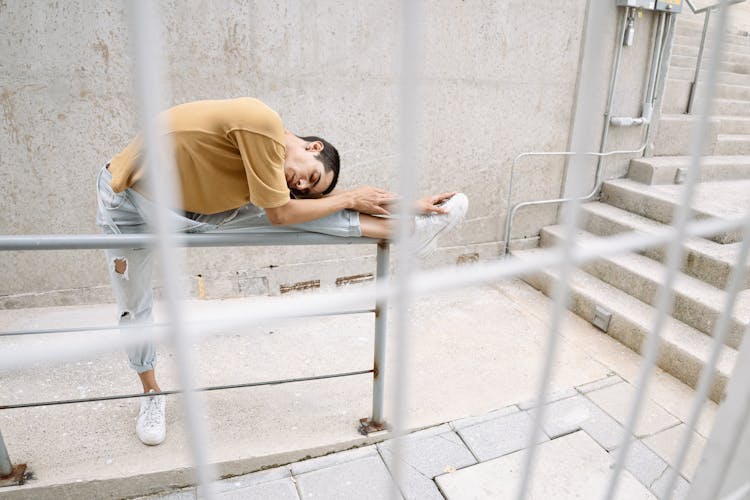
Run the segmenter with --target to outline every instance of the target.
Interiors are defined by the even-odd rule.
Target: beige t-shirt
[[[249,203],[265,208],[281,207],[291,199],[283,169],[285,156],[284,129],[279,115],[259,100],[250,98],[198,101],[175,106],[162,114],[167,137],[172,143],[182,200],[182,209],[195,213],[211,214],[237,208]],[[112,174],[111,188],[117,193],[131,187],[140,192],[142,187],[139,183],[143,178],[143,151],[140,135],[111,161],[109,169]]]

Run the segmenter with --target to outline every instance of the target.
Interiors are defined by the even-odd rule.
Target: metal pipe
[[[658,19],[658,25],[655,38],[654,39],[654,48],[652,52],[652,58],[646,96],[644,103],[652,103],[654,95],[656,81],[658,76],[659,64],[661,56],[661,50],[663,43],[663,36],[665,27],[666,13],[660,11]]]
[[[375,335],[373,377],[373,392],[372,423],[380,426],[384,425],[384,417],[383,410],[384,406],[385,380],[386,335],[387,327],[387,301],[384,295],[376,301],[375,320]],[[378,289],[388,286],[389,250],[389,244],[386,240],[378,244],[377,257],[377,268],[376,275]]]
[[[519,209],[527,206],[553,204],[575,201],[583,202],[593,199],[598,193],[602,183],[601,178],[601,167],[603,158],[616,154],[631,154],[644,152],[647,145],[654,105],[657,98],[656,90],[664,72],[666,61],[663,57],[664,53],[668,53],[672,41],[674,18],[670,16],[665,37],[664,32],[667,17],[662,13],[654,42],[654,48],[645,104],[643,117],[637,118],[614,117],[607,119],[611,111],[614,93],[616,78],[618,74],[622,45],[620,43],[615,59],[615,67],[610,81],[609,94],[601,145],[599,153],[590,152],[578,153],[573,152],[525,153],[519,155],[515,158],[511,167],[510,180],[508,190],[508,208],[506,215],[504,246],[504,254],[508,255],[511,236],[512,221],[515,214]],[[594,156],[598,157],[594,186],[591,192],[587,196],[580,198],[562,198],[525,202],[512,206],[512,189],[516,162],[521,158],[527,156],[560,155],[572,156],[576,154]],[[602,148],[606,145],[610,122],[615,125],[627,126],[644,124],[648,127],[644,131],[642,145],[636,150],[623,150],[604,153]],[[626,8],[625,17],[627,21],[628,8]]]
[[[516,162],[522,157],[531,156],[561,155],[570,156],[574,154],[593,155],[607,155],[615,153],[603,154],[608,135],[610,120],[610,115],[614,98],[614,91],[619,70],[625,32],[631,10],[629,6],[623,12],[622,21],[616,39],[616,49],[614,65],[609,84],[607,102],[604,115],[604,122],[599,153],[588,152],[584,153],[563,152],[555,153],[523,153],[515,157],[511,166],[507,194],[507,201],[504,254],[508,256],[511,231],[512,219],[515,212],[512,202],[512,194]],[[593,194],[595,195],[599,188],[600,171],[602,162],[600,156],[597,162]],[[559,198],[555,200],[546,200],[542,202],[525,202],[520,205],[556,203],[572,200],[574,198]]]
[[[586,201],[592,199],[598,192],[600,183],[597,182],[592,191],[586,196],[582,198],[561,198],[545,200],[533,201],[519,203],[514,206],[511,205],[510,199],[512,184],[509,187],[508,196],[509,200],[506,218],[504,242],[504,254],[508,255],[511,235],[512,220],[517,210],[526,206],[561,203],[575,200],[582,201]],[[599,156],[609,156],[617,154],[630,154],[645,151],[646,143],[643,143],[641,147],[635,150],[621,150],[604,153],[590,152],[577,153],[575,152],[538,152],[524,153],[520,154],[514,158],[511,168],[511,182],[517,161],[522,158],[529,156],[572,156],[576,155]]]
[[[646,93],[642,109],[642,117],[614,117],[610,118],[610,123],[615,126],[627,127],[632,126],[650,125],[653,113],[655,97],[656,84],[658,80],[661,68],[661,63],[664,46],[666,43],[664,35],[667,12],[660,12],[657,22],[658,23],[653,42],[652,58],[649,70],[649,77],[646,86]]]
[[[203,387],[194,389],[190,392],[205,392],[244,388],[278,385],[300,382],[321,380],[368,374],[373,372],[373,370],[361,370],[359,371],[347,372],[308,377],[304,377],[258,382],[254,382]],[[149,394],[137,393],[74,399],[4,405],[0,406],[0,410],[73,404],[105,401],[138,398],[157,395],[173,395],[187,392],[183,390],[166,390],[168,391],[154,392]],[[1,460],[2,449],[0,449],[0,458]]]
[[[631,7],[626,7],[623,16],[623,20],[620,26],[616,40],[617,51],[616,51],[614,65],[610,80],[608,91],[608,98],[604,115],[604,124],[600,144],[599,153],[605,152],[608,136],[610,123],[610,117],[614,99],[614,91],[616,87],[616,83],[620,65],[623,46],[623,40],[627,22],[627,17],[631,11]],[[597,161],[594,186],[598,185],[602,163],[602,157],[599,157]]]
[[[616,493],[622,471],[625,466],[632,440],[643,407],[652,373],[658,359],[661,348],[661,334],[674,305],[674,284],[681,265],[683,253],[683,243],[687,238],[692,202],[695,196],[695,188],[700,177],[701,159],[715,86],[722,42],[723,31],[726,25],[727,8],[720,9],[718,41],[712,50],[712,58],[707,83],[707,91],[702,94],[700,105],[700,118],[696,126],[691,131],[690,166],[687,173],[687,178],[680,194],[680,199],[673,216],[672,225],[676,232],[675,239],[667,246],[664,275],[655,302],[656,315],[652,318],[653,323],[642,345],[641,351],[643,358],[636,386],[636,395],[625,422],[622,439],[609,483],[606,490],[605,500],[611,500]]]
[[[0,434],[0,478],[10,476],[13,470],[13,466],[10,460],[7,449],[4,442],[1,431]]]
[[[194,465],[195,476],[203,498],[211,499],[215,497],[213,482],[217,475],[208,458],[207,431],[200,402],[192,391],[195,386],[193,370],[194,363],[191,345],[193,332],[185,330],[183,323],[184,312],[179,297],[179,278],[183,268],[181,254],[175,251],[178,228],[170,214],[169,207],[177,206],[179,191],[171,142],[163,131],[164,96],[162,92],[162,70],[160,29],[160,13],[156,2],[136,1],[127,3],[131,31],[133,38],[136,95],[140,106],[140,118],[145,156],[144,161],[146,187],[155,204],[154,211],[155,229],[158,235],[156,249],[157,260],[163,280],[166,315],[169,319],[171,336],[170,341],[174,348],[177,365],[177,375],[180,385],[185,391],[182,403],[189,445]]]
[[[693,79],[691,83],[687,108],[687,114],[692,114],[698,82],[705,46],[709,24],[711,10],[709,9],[705,11],[705,15],[701,41],[697,57],[696,66]]]
[[[36,329],[32,330],[20,330],[0,332],[0,337],[5,337],[27,335],[36,335],[66,333],[92,333],[115,330],[121,331],[131,329],[137,330],[143,328],[143,325],[138,324],[132,325],[122,324],[124,325],[112,325],[81,327],[63,328]],[[345,309],[331,312],[321,313],[309,312],[311,313],[295,316],[298,318],[308,318],[329,316],[352,315],[370,313],[374,313],[376,309],[368,308],[360,308],[358,309]],[[170,325],[166,323],[156,323],[148,326],[153,330],[160,328],[166,328]],[[185,326],[192,326],[188,321]]]
[[[688,417],[685,421],[686,427],[683,433],[683,439],[670,472],[666,472],[667,476],[667,486],[664,490],[666,496],[664,500],[671,500],[676,484],[677,478],[686,458],[694,430],[712,386],[715,375],[715,369],[723,349],[725,340],[728,334],[737,297],[744,288],[746,269],[745,263],[750,252],[750,213],[748,213],[743,229],[743,239],[733,267],[731,271],[723,309],[712,331],[713,344],[708,359],[701,370],[699,380],[695,388],[696,394]]]
[[[345,238],[307,232],[294,232],[270,231],[263,233],[222,233],[180,234],[174,235],[173,241],[175,246],[188,247],[260,246],[293,245],[374,244],[380,240],[369,238]],[[0,235],[0,251],[102,249],[155,248],[159,242],[156,234],[121,234],[118,235]]]

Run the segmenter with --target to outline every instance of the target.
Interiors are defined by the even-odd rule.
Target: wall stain
[[[91,45],[98,52],[99,52],[104,61],[106,67],[108,68],[110,55],[108,45],[104,42],[97,36],[97,42]]]
[[[3,117],[8,126],[9,134],[14,142],[18,145],[19,141],[19,135],[20,131],[15,115],[15,108],[12,99],[12,97],[15,93],[5,89],[0,95],[0,106],[2,106],[3,112]]]
[[[233,62],[240,66],[240,63],[243,59],[241,48],[242,44],[242,35],[238,35],[238,25],[235,21],[231,26],[227,26],[227,33],[223,45],[223,50],[226,56]]]

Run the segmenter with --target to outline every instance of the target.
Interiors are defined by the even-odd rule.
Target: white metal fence
[[[674,301],[673,289],[686,238],[707,235],[742,227],[743,239],[737,263],[746,262],[750,243],[750,213],[741,220],[691,220],[690,210],[701,169],[701,155],[720,59],[727,8],[724,0],[718,13],[718,27],[705,75],[705,90],[697,103],[698,121],[692,135],[692,160],[673,225],[653,234],[623,234],[580,246],[576,240],[580,200],[574,196],[564,209],[567,236],[561,246],[541,253],[532,261],[509,258],[467,266],[426,271],[412,271],[413,256],[406,223],[398,226],[400,273],[390,282],[384,279],[354,291],[321,294],[287,299],[283,306],[251,311],[234,310],[212,325],[201,325],[200,333],[181,306],[176,288],[182,268],[174,249],[186,243],[169,226],[166,210],[175,195],[169,188],[174,185],[161,167],[172,161],[151,119],[163,108],[158,14],[155,2],[135,1],[128,3],[137,64],[137,87],[148,154],[147,164],[155,176],[155,197],[160,207],[155,245],[158,250],[166,291],[168,321],[164,328],[155,328],[147,335],[171,342],[176,351],[193,458],[202,495],[210,499],[215,476],[207,457],[206,433],[200,417],[203,413],[196,398],[189,344],[236,326],[287,319],[291,310],[295,316],[335,314],[348,310],[368,310],[376,302],[384,317],[386,301],[392,304],[394,330],[388,337],[398,343],[393,373],[397,379],[394,414],[386,416],[396,437],[405,429],[410,350],[407,311],[412,299],[441,291],[513,278],[546,267],[556,268],[559,277],[553,294],[552,313],[536,400],[544,402],[553,374],[561,323],[569,296],[568,278],[575,267],[598,258],[667,244],[666,273],[657,299],[656,312],[645,346],[636,394],[630,408],[617,459],[603,498],[609,500],[615,495],[658,356],[661,334]],[[737,454],[750,412],[750,342],[745,340],[703,458],[691,488],[690,499],[746,498],[750,489],[750,473],[737,483]],[[416,85],[420,58],[420,2],[403,2],[400,86],[401,148],[399,192],[408,208],[414,197],[418,138],[415,134],[419,101]],[[735,264],[728,287],[726,303],[713,333],[713,348],[710,359],[702,371],[676,462],[670,470],[668,493],[672,491],[684,461],[700,411],[709,393],[721,347],[727,334],[734,305],[743,283],[745,266]],[[31,350],[11,359],[0,357],[0,370],[17,369],[36,362],[79,358],[141,342],[147,334],[143,333],[113,338],[86,339],[86,343],[69,343],[44,350]],[[534,479],[537,434],[545,417],[544,404],[537,407],[523,467],[518,477],[517,499],[525,498]],[[579,126],[572,134],[573,153],[594,131],[587,127],[596,120],[578,120]],[[34,247],[32,240],[15,237],[0,237],[0,250]],[[583,85],[593,85],[586,75],[601,55],[589,50],[581,66]],[[381,361],[374,371],[385,374],[385,324],[375,347]],[[84,238],[73,236],[46,244],[66,249],[85,244]],[[374,391],[373,422],[382,422],[382,386]],[[5,474],[11,465],[4,447],[0,447],[0,467]],[[573,177],[585,169],[575,167],[582,158],[574,153],[569,172]],[[605,20],[595,18],[601,10],[591,9],[591,26],[602,26]],[[387,252],[378,257],[381,271],[387,266]],[[402,461],[396,460],[395,476],[399,478]],[[571,185],[586,185],[585,180],[572,178]],[[741,462],[738,467],[750,472],[750,462]],[[101,249],[104,239],[87,243]],[[593,113],[594,105],[589,102],[584,113]],[[406,207],[399,220],[407,220]],[[595,95],[583,89],[581,96]],[[123,245],[128,243],[125,237],[118,237]]]

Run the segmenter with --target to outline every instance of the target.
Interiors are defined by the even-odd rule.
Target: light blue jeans
[[[273,226],[262,208],[249,204],[235,210],[214,214],[180,214],[172,211],[176,227],[185,232],[194,233],[257,233],[280,232],[313,232],[342,237],[361,237],[361,230],[358,212],[345,210],[317,220],[291,226]],[[147,248],[111,249],[105,251],[113,290],[117,302],[120,325],[142,324],[146,326],[151,324],[153,307],[152,278],[153,251]],[[97,179],[98,209],[95,222],[104,232],[110,234],[127,234],[151,232],[154,204],[132,189],[128,189],[120,193],[113,192],[110,186],[111,175],[105,166],[100,172]],[[154,369],[156,361],[156,351],[153,343],[148,343],[128,349],[129,365],[139,373]],[[115,267],[116,260],[126,269],[120,273]]]

